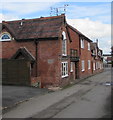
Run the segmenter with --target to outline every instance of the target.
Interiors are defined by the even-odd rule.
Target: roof
[[[68,24],[67,25],[67,29],[69,27],[70,28],[82,37],[86,39],[87,41],[92,42],[92,40],[91,40],[79,31],[75,28]]]
[[[14,21],[3,21],[2,26],[3,24],[3,28],[5,27],[11,34],[16,40],[29,39],[47,38],[52,38],[59,37],[60,27],[61,29],[62,24],[64,24],[65,20],[65,15],[63,14],[59,16],[45,17],[43,17],[35,19],[25,19]]]
[[[25,19],[13,21],[3,21],[2,26],[3,24],[2,29],[5,28],[6,28],[11,35],[17,40],[25,40],[32,39],[49,38],[58,38],[60,33],[61,27],[63,25],[64,25],[66,20],[65,19],[65,14],[61,14],[60,16],[44,17],[33,19]],[[80,32],[75,28],[70,25],[66,23],[67,29],[68,31],[68,27],[71,28],[71,29],[82,37],[86,39],[87,41],[92,42],[90,39]]]
[[[10,58],[13,59],[18,59],[19,54],[23,56],[24,56],[24,58],[33,62],[35,61],[35,57],[24,47],[20,48],[16,51],[16,53]]]

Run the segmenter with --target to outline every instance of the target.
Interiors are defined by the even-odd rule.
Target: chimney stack
[[[98,45],[98,39],[96,39],[97,47]]]

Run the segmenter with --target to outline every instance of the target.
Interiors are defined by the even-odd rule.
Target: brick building
[[[96,59],[92,55],[91,47],[92,41],[76,29],[71,26],[66,22],[65,15],[63,14],[59,16],[47,17],[43,17],[35,19],[25,19],[14,21],[3,21],[2,26],[2,30],[0,33],[0,40],[2,45],[2,49],[0,55],[2,59],[15,60],[20,60],[25,59],[29,60],[29,65],[28,63],[29,68],[30,80],[29,85],[34,85],[40,82],[41,86],[41,87],[58,86],[62,86],[66,85],[71,82],[69,81],[75,80],[79,78],[86,77],[92,74],[93,74],[93,67],[92,62]],[[17,81],[18,83],[22,80],[20,79],[21,80]]]
[[[99,49],[98,44],[98,39],[97,42],[91,43],[91,50],[92,54],[91,52],[92,58],[92,73],[94,74],[99,72],[103,70],[103,53],[101,49]]]

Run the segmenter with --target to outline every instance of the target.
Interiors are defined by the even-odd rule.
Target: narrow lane
[[[103,83],[110,82],[111,80],[111,73],[110,69],[106,69],[105,72],[98,74],[90,78],[89,77],[89,81],[85,81],[85,82],[79,84],[85,84],[89,86],[90,85],[95,84],[93,88],[88,92],[81,97],[77,100],[73,101],[73,103],[61,111],[57,114],[52,117],[55,118],[109,118],[111,114],[111,86],[107,86]],[[74,96],[75,98],[76,100],[76,96]]]

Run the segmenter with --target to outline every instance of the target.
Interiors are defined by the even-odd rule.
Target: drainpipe
[[[38,77],[38,43],[40,43],[36,40],[34,41],[35,45],[35,52],[36,64],[36,72],[35,77]]]

